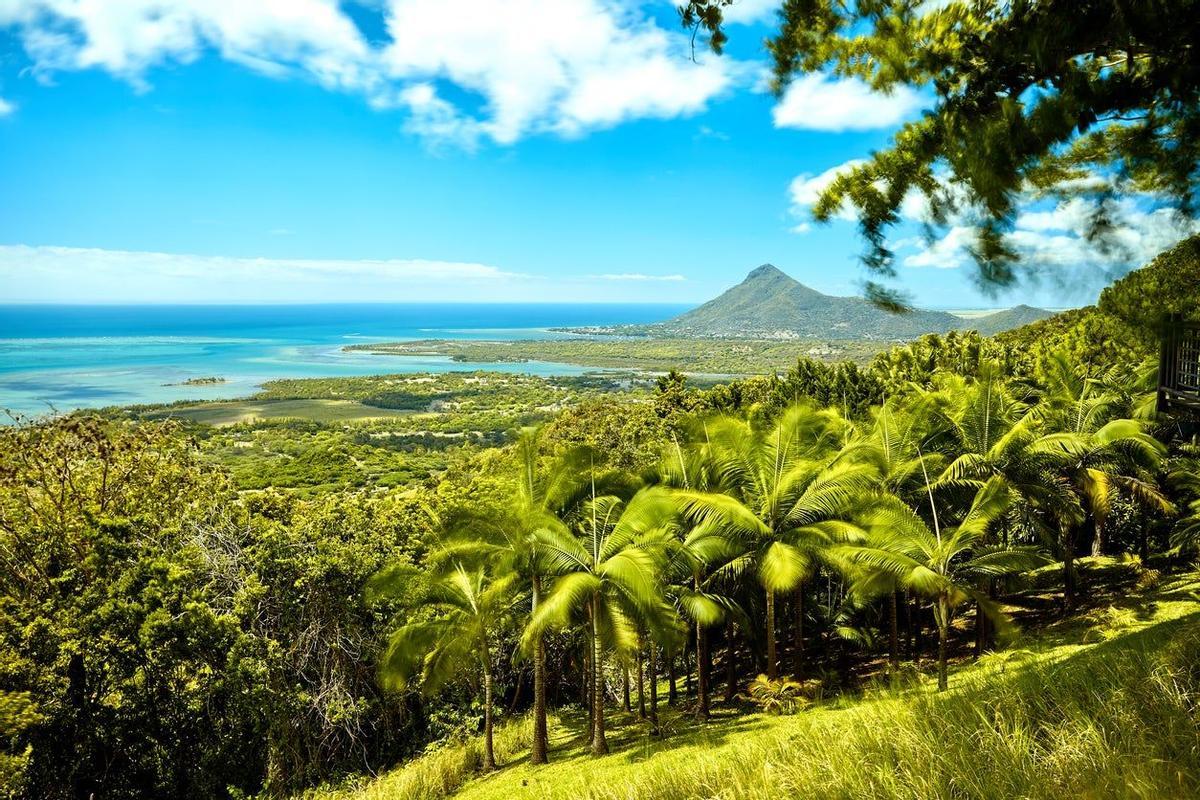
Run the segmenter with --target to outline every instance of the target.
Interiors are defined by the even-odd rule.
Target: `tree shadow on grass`
[[[644,761],[659,752],[697,745],[716,747],[726,742],[730,737],[769,726],[769,720],[759,715],[745,714],[732,707],[717,707],[708,723],[697,723],[690,714],[670,708],[659,710],[660,722],[657,734],[652,733],[649,720],[639,720],[635,712],[611,711],[606,715],[606,738],[611,752],[602,758],[613,764]],[[591,733],[588,714],[580,712],[558,713],[558,722],[551,734],[549,757],[552,765],[592,762],[598,758],[590,752]],[[496,774],[528,762],[528,751],[498,768]]]

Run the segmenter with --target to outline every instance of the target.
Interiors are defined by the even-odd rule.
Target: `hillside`
[[[375,780],[338,790],[308,793],[309,800],[410,800],[451,796],[468,800],[512,798],[623,800],[627,798],[749,798],[798,796],[816,798],[1155,797],[1192,797],[1200,780],[1200,754],[1195,747],[1195,697],[1200,685],[1194,663],[1200,652],[1200,606],[1195,597],[1197,574],[1187,573],[1142,592],[1116,586],[1088,612],[1022,633],[1010,648],[961,667],[954,678],[956,691],[939,696],[919,673],[909,674],[909,687],[894,691],[878,686],[859,696],[826,699],[792,715],[742,714],[728,705],[719,709],[710,724],[700,727],[679,711],[663,707],[663,737],[653,737],[633,713],[620,716],[611,735],[614,753],[598,759],[585,752],[586,717],[571,713],[553,719],[552,762],[533,768],[526,762],[530,730],[526,720],[516,719],[501,731],[498,744],[502,766],[494,776],[474,777],[481,752],[477,741],[443,747]],[[1033,589],[1012,601],[1035,607],[1039,598]],[[1112,561],[1088,565],[1096,569],[1123,569]]]
[[[1027,306],[1021,306],[968,320],[947,312],[916,309],[904,314],[890,313],[860,297],[843,297],[824,294],[795,280],[771,264],[764,264],[752,270],[742,282],[694,309],[662,323],[574,329],[575,333],[628,335],[680,338],[760,339],[777,340],[812,339],[889,342],[908,341],[929,333],[943,333],[958,329],[976,329],[987,336],[1047,317],[1049,312]]]
[[[1065,350],[1076,363],[1103,363],[1109,365],[1135,365],[1153,357],[1157,354],[1160,322],[1165,314],[1176,313],[1195,320],[1200,314],[1196,288],[1200,283],[1200,235],[1182,241],[1103,290],[1097,304],[1063,312],[1000,333],[995,337],[1002,344],[1026,350],[1036,359],[1054,350]]]
[[[651,328],[656,333],[674,336],[771,338],[834,338],[880,340],[906,340],[931,332],[944,332],[960,326],[962,321],[949,313],[918,310],[900,316],[884,311],[862,298],[829,296],[802,284],[772,265],[764,264],[750,272],[742,282],[695,309]]]
[[[1043,320],[1053,316],[1053,312],[1022,304],[1014,307],[968,320],[959,326],[964,329],[974,329],[984,336],[992,336],[1016,328]]]

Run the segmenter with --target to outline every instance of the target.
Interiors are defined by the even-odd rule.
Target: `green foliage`
[[[1004,235],[1012,229],[1019,204],[1032,187],[1036,195],[1087,196],[1093,209],[1092,232],[1100,237],[1109,231],[1120,193],[1149,192],[1189,214],[1193,207],[1200,156],[1200,71],[1191,52],[1199,35],[1197,5],[1189,0],[1171,3],[1080,0],[1057,2],[970,0],[934,4],[905,0],[847,3],[837,0],[793,0],[782,5],[780,30],[769,45],[775,60],[775,88],[780,92],[795,75],[830,72],[860,78],[881,93],[908,87],[933,94],[920,119],[903,125],[890,146],[840,176],[822,193],[813,214],[825,221],[846,205],[856,208],[868,251],[863,261],[875,276],[895,277],[888,230],[900,220],[900,207],[915,193],[929,203],[932,223],[945,227],[954,216],[975,230],[974,254],[983,285],[1004,286],[1016,281],[1015,251]],[[714,47],[722,47],[721,12],[731,0],[692,0],[683,6],[685,23],[710,30]],[[903,302],[894,292],[871,282],[867,292],[884,306]]]
[[[666,335],[654,327],[622,329],[620,337],[509,341],[437,340],[418,343],[403,342],[351,346],[356,349],[379,354],[425,356],[431,353],[449,356],[460,362],[482,364],[513,361],[544,361],[631,372],[628,376],[618,378],[599,375],[574,380],[601,388],[624,385],[643,386],[649,382],[638,374],[643,371],[685,370],[691,373],[710,375],[742,375],[772,372],[789,364],[795,357],[798,347],[826,358],[865,359],[879,350],[879,344],[850,341],[854,337],[830,335],[827,327],[810,339],[797,339],[796,335],[768,336],[759,328],[742,327],[732,320],[727,322],[722,335],[698,332]],[[781,320],[773,332],[785,331],[786,327]]]
[[[402,498],[333,497],[310,504],[266,494],[240,499],[174,427],[69,418],[37,426],[0,431],[0,552],[8,554],[0,606],[0,690],[31,698],[41,718],[12,738],[17,756],[29,746],[26,772],[29,796],[220,797],[232,791],[286,790],[338,772],[367,758],[395,757],[408,742],[413,721],[385,700],[372,676],[382,619],[361,604],[361,586],[382,564],[417,552],[412,534],[423,526],[424,511]]]
[[[820,682],[813,681],[807,684],[788,678],[773,680],[764,674],[760,674],[749,683],[744,698],[762,712],[770,714],[792,714],[808,706],[812,701],[812,697]]]
[[[456,795],[464,800],[499,800],[506,798],[613,800],[633,796],[681,800],[714,794],[737,800],[796,795],[826,799],[853,797],[881,800],[971,797],[1033,797],[1061,800],[1080,797],[1189,797],[1200,783],[1200,761],[1193,745],[1200,637],[1195,602],[1160,602],[1166,595],[1145,598],[1154,612],[1109,642],[1082,645],[1070,637],[998,653],[962,670],[959,692],[933,695],[919,686],[902,692],[884,690],[851,700],[820,704],[796,715],[729,715],[702,726],[685,726],[662,740],[628,726],[629,745],[612,758],[587,761],[577,733],[582,724],[564,716],[557,731],[561,755],[548,767],[511,766],[498,775],[463,786]],[[332,795],[338,800],[372,800],[390,797],[384,787],[401,784],[410,768],[404,766],[358,793]]]
[[[547,706],[589,708],[585,740],[604,753],[607,705],[628,683],[640,687],[647,730],[678,736],[680,715],[722,718],[716,682],[730,699],[762,669],[769,675],[744,690],[771,712],[803,705],[818,674],[849,704],[857,678],[921,674],[921,645],[901,646],[900,625],[938,631],[942,686],[960,657],[963,628],[973,622],[980,652],[990,647],[1019,591],[1028,618],[1115,584],[1151,592],[1172,573],[1161,553],[1177,507],[1194,509],[1200,489],[1193,452],[1167,452],[1145,412],[1148,383],[1144,371],[955,331],[897,347],[865,366],[800,358],[790,372],[700,389],[678,372],[634,382],[477,374],[281,381],[256,402],[429,403],[384,419],[245,421],[223,427],[137,418],[186,413],[187,407],[144,409],[100,419],[81,415],[0,431],[0,771],[10,796],[221,797],[288,793],[407,758],[444,739],[395,790],[441,797],[527,741],[543,742]],[[1182,269],[1168,258],[1108,297],[1107,307],[1133,318],[1151,308],[1125,296],[1160,285],[1154,271]],[[1143,622],[1142,611],[1092,621],[1090,639],[1120,641]],[[689,674],[686,706],[657,714],[661,672]],[[532,736],[490,735],[495,718],[532,707]],[[1075,569],[1088,544],[1097,553],[1143,553],[1146,567],[1095,557]],[[1194,545],[1194,518],[1175,530],[1180,550]],[[657,777],[646,791],[695,789]],[[1094,310],[1088,319],[1121,321],[1116,311]],[[789,661],[799,684],[775,680]]]
[[[25,733],[44,720],[43,716],[38,712],[29,692],[12,692],[0,690],[0,797],[13,800],[23,796],[26,788],[25,774],[33,747],[25,742]]]
[[[1135,334],[1142,348],[1156,347],[1163,316],[1169,314],[1180,314],[1190,319],[1197,319],[1196,288],[1200,281],[1200,236],[1194,236],[1157,256],[1153,261],[1104,289],[1097,304],[1100,311],[1124,322]]]

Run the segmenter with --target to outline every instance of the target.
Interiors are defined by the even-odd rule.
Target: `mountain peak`
[[[749,272],[746,278],[747,281],[755,279],[781,277],[788,278],[788,276],[772,264],[768,263],[764,263]]]

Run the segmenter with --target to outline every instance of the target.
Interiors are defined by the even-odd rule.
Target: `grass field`
[[[570,715],[554,719],[552,764],[534,768],[524,761],[529,734],[524,721],[513,722],[502,734],[499,755],[504,766],[494,774],[467,780],[478,763],[478,742],[445,747],[366,785],[310,795],[321,800],[401,800],[452,796],[472,800],[510,800],[517,798],[618,800],[692,798],[735,800],[769,797],[840,798],[1194,798],[1200,790],[1200,603],[1196,600],[1197,574],[1187,574],[1143,594],[1118,593],[1084,613],[1023,637],[1008,649],[960,667],[952,677],[951,692],[937,695],[929,676],[902,690],[879,688],[787,716],[745,715],[723,708],[709,725],[699,727],[669,710],[664,716],[664,738],[650,737],[647,725],[625,715],[614,715],[613,754],[596,760],[585,752],[585,719]]]
[[[794,367],[798,358],[805,356],[830,361],[851,360],[864,363],[886,347],[886,343],[809,340],[762,340],[639,338],[583,339],[497,341],[439,340],[353,345],[345,349],[394,355],[444,355],[461,362],[478,363],[544,361],[599,368],[662,372],[674,369],[685,373],[713,375],[754,375],[774,373]]]
[[[319,399],[270,400],[250,400],[204,402],[193,405],[177,405],[143,415],[149,419],[176,418],[216,426],[223,426],[268,419],[302,419],[320,422],[336,422],[390,418],[410,415],[412,411],[374,407],[353,400]]]

